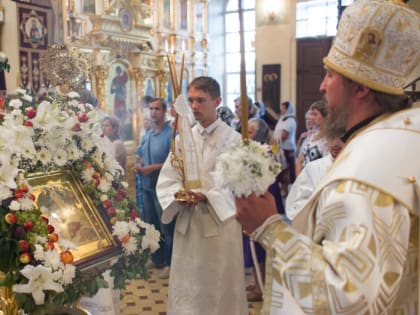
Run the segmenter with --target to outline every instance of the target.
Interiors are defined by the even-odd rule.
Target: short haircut
[[[253,106],[254,106],[253,101],[249,96],[247,96],[248,108],[251,110]],[[236,98],[235,98],[234,102],[240,102],[240,96]]]
[[[114,130],[118,131],[120,126],[120,121],[117,117],[113,116],[106,116],[103,120],[103,122],[102,123],[106,121],[109,121],[111,126]]]
[[[152,98],[150,102],[149,103],[149,104],[153,102],[159,101],[161,104],[164,111],[168,110],[167,109],[167,103],[165,99],[161,98]]]
[[[192,88],[203,91],[207,93],[214,99],[221,96],[220,86],[218,82],[214,79],[212,77],[204,76],[194,78],[188,85],[188,91],[191,87]]]
[[[328,113],[328,111],[325,102],[323,100],[319,100],[319,101],[314,102],[310,107],[311,110],[315,109],[319,111],[323,117],[326,117]]]
[[[257,131],[255,135],[253,140],[259,142],[263,144],[267,143],[269,139],[269,134],[270,130],[267,124],[263,119],[259,118],[252,118],[247,122],[250,124],[256,124],[257,126]]]

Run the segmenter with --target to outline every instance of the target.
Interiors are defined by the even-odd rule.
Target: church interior
[[[319,85],[324,75],[322,60],[330,48],[334,34],[323,30],[318,34],[309,34],[312,23],[325,23],[333,30],[342,10],[353,1],[285,0],[241,0],[243,8],[238,9],[238,0],[0,0],[0,51],[6,55],[10,64],[10,71],[4,71],[4,80],[0,82],[0,98],[15,97],[17,89],[24,89],[37,100],[58,93],[78,92],[85,101],[91,103],[106,115],[116,115],[120,120],[120,134],[127,152],[126,176],[130,198],[135,199],[135,178],[134,173],[135,153],[144,123],[142,98],[147,95],[164,98],[170,105],[175,99],[170,67],[174,66],[181,74],[180,92],[185,93],[188,82],[197,76],[206,75],[212,76],[221,83],[223,104],[234,110],[234,99],[240,95],[239,77],[240,69],[239,59],[238,13],[245,15],[245,42],[248,94],[253,100],[265,103],[267,123],[273,128],[280,115],[279,103],[287,100],[295,104],[299,134],[303,129],[306,111],[313,102],[321,97]],[[141,314],[160,315],[166,314],[166,299],[168,280],[159,278],[157,269],[150,269],[151,278],[147,280],[131,280],[121,293],[120,310],[114,314],[129,315]],[[420,68],[417,68],[405,89],[416,100],[420,99]],[[311,11],[311,5],[323,12],[329,8],[325,21],[313,20],[304,14]],[[261,302],[249,302],[250,314],[257,315],[261,308]],[[420,13],[420,0],[409,0],[408,5]],[[118,94],[118,86],[124,86],[124,94]],[[247,281],[253,280],[252,273],[246,273]]]

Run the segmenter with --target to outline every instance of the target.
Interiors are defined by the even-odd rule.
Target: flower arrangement
[[[273,183],[275,176],[281,171],[281,165],[275,159],[271,151],[270,146],[251,140],[246,143],[240,143],[233,146],[219,156],[216,161],[215,169],[212,173],[213,178],[216,186],[226,188],[232,191],[236,197],[245,197],[253,193],[260,195],[266,191],[269,185]]]
[[[71,169],[81,181],[83,188],[98,209],[107,214],[113,229],[112,234],[121,242],[121,254],[111,267],[115,288],[124,288],[126,280],[140,276],[146,279],[148,275],[145,265],[150,253],[158,249],[160,236],[153,226],[143,222],[138,216],[136,205],[127,198],[128,183],[121,181],[122,169],[114,158],[113,147],[108,138],[102,136],[99,122],[95,117],[96,112],[91,105],[79,102],[79,95],[73,92],[49,101],[45,100],[35,105],[31,96],[27,95],[25,90],[20,89],[16,91],[20,98],[7,101],[0,117],[0,271],[6,274],[0,281],[0,286],[12,287],[19,307],[29,314],[41,309],[47,304],[63,305],[73,303],[81,297],[94,295],[100,287],[108,287],[102,276],[103,270],[97,270],[84,274],[74,265],[72,251],[76,245],[61,238],[60,233],[50,222],[43,209],[37,209],[31,187],[26,179],[26,175],[35,172],[48,172],[61,169]]]

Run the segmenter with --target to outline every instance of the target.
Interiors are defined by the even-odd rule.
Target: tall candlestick
[[[243,143],[248,143],[248,123],[249,109],[247,93],[246,84],[246,76],[245,55],[244,34],[243,19],[242,0],[238,0],[239,16],[240,45],[240,55],[241,59],[240,68],[240,95],[241,117],[241,131]]]

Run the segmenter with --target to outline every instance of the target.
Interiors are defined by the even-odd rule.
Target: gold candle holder
[[[177,113],[175,117],[172,136],[170,157],[171,165],[180,172],[182,179],[183,187],[179,191],[175,193],[175,200],[182,202],[188,202],[193,200],[193,196],[189,194],[187,189],[185,187],[185,183],[184,162],[182,156],[179,156],[176,151],[176,144],[175,140],[177,132],[179,120],[179,114]],[[184,48],[182,51],[179,81],[178,78],[175,57],[172,50],[170,53],[168,49],[167,41],[165,43],[166,55],[170,73],[171,82],[174,94],[177,98],[181,93],[182,85],[184,68],[185,56]]]

